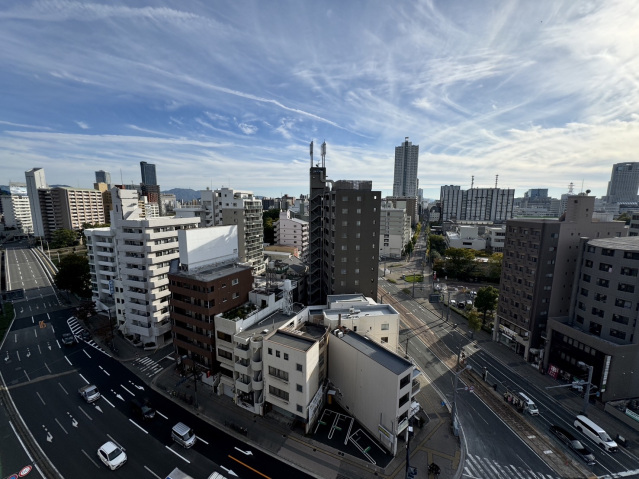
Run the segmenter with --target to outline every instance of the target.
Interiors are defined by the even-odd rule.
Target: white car
[[[112,441],[108,441],[99,448],[97,453],[102,462],[111,470],[115,470],[124,465],[127,461],[127,456],[123,448],[120,447]]]
[[[455,306],[456,308],[457,304],[456,300],[452,299],[449,302],[449,306]]]

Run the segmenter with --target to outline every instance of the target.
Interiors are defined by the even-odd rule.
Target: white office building
[[[10,194],[0,196],[2,203],[2,210],[4,214],[4,223],[6,227],[14,227],[19,230],[22,234],[27,235],[34,233],[30,204],[30,200],[27,194],[26,186],[10,183],[9,188]]]

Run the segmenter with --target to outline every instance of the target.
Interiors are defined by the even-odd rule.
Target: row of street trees
[[[500,278],[503,253],[495,253],[491,254],[484,251],[478,251],[462,248],[447,248],[446,242],[444,237],[440,235],[430,234],[428,238],[430,255],[433,265],[433,269],[439,277],[447,277],[463,281],[484,281],[488,282],[499,283]]]

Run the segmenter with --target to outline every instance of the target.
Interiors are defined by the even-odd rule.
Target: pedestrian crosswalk
[[[136,358],[133,362],[134,367],[140,370],[141,373],[150,378],[162,371],[165,367],[160,365],[160,361],[161,362],[166,359],[171,359],[169,355],[156,361],[148,357],[140,357]]]
[[[489,458],[482,458],[478,456],[467,454],[462,478],[473,479],[513,479],[517,478],[524,479],[561,479],[557,476],[533,471],[529,469],[501,463]]]

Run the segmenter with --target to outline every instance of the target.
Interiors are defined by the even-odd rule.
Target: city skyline
[[[548,188],[550,196],[559,197],[574,182],[576,192],[589,189],[596,197],[605,195],[613,163],[634,162],[639,145],[639,119],[634,108],[638,101],[639,60],[633,38],[639,7],[623,2],[514,2],[475,5],[446,2],[394,5],[378,2],[357,5],[332,2],[317,4],[248,5],[192,3],[104,4],[60,0],[53,3],[9,1],[0,10],[0,37],[4,44],[0,82],[6,93],[0,118],[0,183],[23,182],[26,169],[44,168],[49,184],[91,187],[96,169],[111,172],[113,183],[140,184],[140,160],[157,165],[157,181],[163,189],[231,187],[264,196],[308,194],[309,141],[328,142],[326,163],[333,179],[366,179],[385,195],[392,195],[394,148],[406,137],[420,146],[418,178],[425,197],[438,198],[440,185],[474,186],[493,187],[499,174],[499,188],[514,188],[518,197],[530,188]]]

